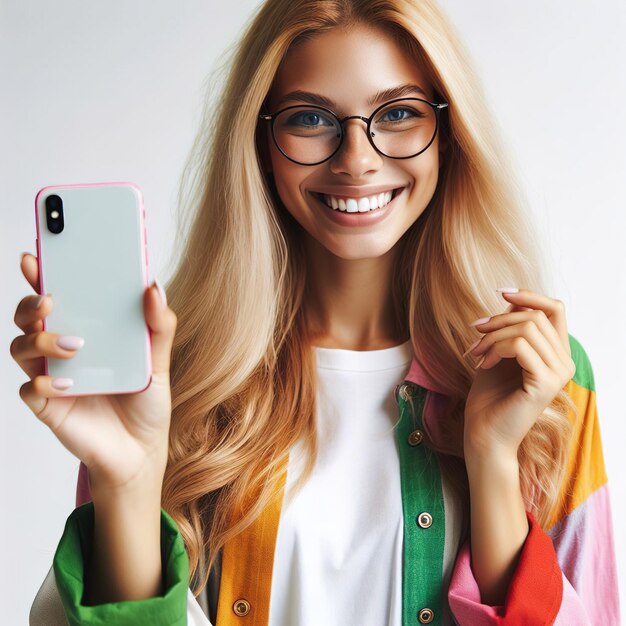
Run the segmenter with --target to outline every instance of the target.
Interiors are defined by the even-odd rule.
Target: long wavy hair
[[[400,240],[392,288],[398,336],[411,338],[415,358],[451,400],[442,421],[446,441],[433,442],[446,477],[461,498],[467,519],[469,496],[463,453],[464,406],[475,372],[462,354],[475,337],[469,321],[503,308],[495,285],[512,284],[547,293],[542,261],[525,200],[469,56],[452,24],[433,0],[267,0],[251,20],[227,63],[217,70],[225,74],[224,84],[211,83],[203,120],[181,181],[176,270],[166,286],[168,300],[178,319],[171,369],[173,409],[168,460],[161,503],[178,524],[188,552],[195,596],[202,592],[221,546],[252,523],[279,490],[279,470],[296,440],[304,443],[307,461],[292,495],[304,484],[316,464],[316,368],[305,321],[306,275],[301,229],[282,204],[263,162],[265,136],[257,121],[280,63],[292,45],[330,29],[364,24],[383,29],[411,53],[449,109],[442,117],[440,131],[448,143],[433,200]],[[519,450],[521,486],[526,505],[545,528],[556,502],[564,473],[571,430],[568,410],[577,410],[563,389],[529,432]]]

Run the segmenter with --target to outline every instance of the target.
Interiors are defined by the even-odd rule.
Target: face
[[[410,159],[393,159],[379,154],[368,141],[366,123],[357,118],[344,122],[344,140],[339,150],[330,160],[310,167],[292,162],[279,151],[272,139],[268,136],[269,166],[273,172],[278,193],[285,207],[311,237],[332,254],[344,259],[359,259],[379,257],[389,252],[407,230],[420,216],[433,196],[437,184],[440,161],[439,132],[427,150]],[[320,34],[292,49],[280,66],[268,101],[270,113],[291,105],[311,104],[300,96],[288,94],[295,91],[319,94],[332,103],[329,107],[340,118],[353,115],[369,117],[380,104],[398,97],[415,97],[434,101],[433,89],[407,52],[386,33],[368,26],[358,26],[348,30],[337,29]],[[379,92],[406,84],[415,85],[423,90],[387,96],[373,104],[368,102]],[[391,193],[393,198],[387,205],[361,212],[367,205],[365,198],[378,197],[378,202],[370,202],[370,206],[382,205]],[[359,208],[358,212],[340,211],[342,206]]]

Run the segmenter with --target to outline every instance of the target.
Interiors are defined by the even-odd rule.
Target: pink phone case
[[[143,295],[148,285],[147,243],[143,199],[140,189],[130,182],[49,186],[39,190],[35,201],[40,292],[52,294],[53,309],[44,321],[44,329],[49,332],[83,337],[85,344],[71,359],[46,358],[46,375],[73,379],[74,384],[63,394],[67,396],[134,393],[144,390],[150,383],[152,372],[150,331],[146,323],[143,307]]]

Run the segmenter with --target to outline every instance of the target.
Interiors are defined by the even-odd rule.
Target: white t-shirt
[[[407,374],[412,356],[411,342],[375,351],[357,351],[315,347],[318,377],[318,428],[319,456],[312,476],[291,503],[284,499],[279,525],[274,560],[270,604],[269,626],[345,626],[352,623],[361,626],[396,626],[402,623],[402,578],[403,518],[398,451],[394,427],[399,417],[393,389]],[[301,447],[297,444],[290,453],[285,494],[300,473],[302,465]]]

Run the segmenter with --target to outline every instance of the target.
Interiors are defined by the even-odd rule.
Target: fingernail
[[[519,289],[515,287],[502,287],[495,290],[502,293],[518,293]]]
[[[470,326],[475,326],[483,324],[487,322],[492,318],[490,317],[483,317],[485,318],[480,318],[471,323]]]
[[[54,389],[64,390],[72,386],[74,383],[73,379],[69,378],[56,378],[52,380],[51,384]]]
[[[154,283],[157,288],[157,290],[161,299],[163,306],[167,305],[167,300],[166,293],[160,282],[155,277]]]
[[[33,309],[39,309],[45,297],[44,295],[40,295],[35,297],[30,301]]]
[[[462,356],[465,357],[470,352],[480,343],[481,339],[478,339],[470,346]]]
[[[478,369],[483,363],[486,357],[486,355],[483,355],[481,359],[479,361],[474,367],[474,369]]]
[[[82,348],[84,345],[84,338],[77,336],[61,336],[56,340],[56,344],[62,348],[68,350],[76,350]]]

